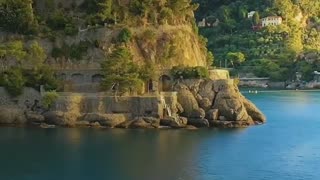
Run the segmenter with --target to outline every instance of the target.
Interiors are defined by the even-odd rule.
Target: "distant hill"
[[[320,69],[320,1],[316,0],[244,0],[240,1],[232,0],[194,0],[195,3],[199,3],[199,9],[195,12],[198,23],[204,19],[208,25],[214,22],[219,22],[218,26],[200,28],[200,33],[208,39],[208,49],[214,53],[215,57],[215,64],[219,66],[220,64],[225,65],[226,60],[228,67],[236,67],[236,72],[252,72],[260,77],[268,76],[275,80],[285,80],[294,79],[297,71],[302,72],[304,81],[313,79],[312,71]],[[273,16],[281,17],[283,22],[279,25],[270,25],[266,27],[261,27],[261,19],[267,17],[275,17]],[[245,61],[240,65],[234,62],[239,61],[239,57],[233,55],[236,53],[242,53],[245,57]],[[253,17],[248,17],[249,12],[253,13]]]

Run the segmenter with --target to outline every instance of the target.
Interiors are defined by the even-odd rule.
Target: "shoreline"
[[[269,93],[285,92],[320,92],[320,89],[296,89],[298,90],[290,89],[268,89],[270,90],[266,89],[260,90],[257,88],[253,88],[249,90],[249,89],[244,90],[240,88],[240,92],[244,94],[257,94],[253,92],[248,92],[251,91],[257,91],[257,93],[267,93],[271,92]]]

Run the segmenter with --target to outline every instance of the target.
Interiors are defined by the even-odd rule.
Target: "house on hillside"
[[[206,19],[204,17],[202,20],[198,22],[198,27],[206,27]]]
[[[209,20],[207,16],[207,18],[203,18],[202,20],[198,22],[198,27],[214,27],[218,26],[220,22],[219,19],[215,18],[214,19],[210,19],[210,18],[209,16]]]
[[[271,25],[278,26],[276,25],[281,25],[283,20],[282,21],[282,17],[278,16],[269,16],[261,19],[262,23],[261,22],[262,27],[265,27]]]
[[[252,18],[256,12],[257,11],[252,11],[250,12],[249,12],[247,16],[248,18]]]

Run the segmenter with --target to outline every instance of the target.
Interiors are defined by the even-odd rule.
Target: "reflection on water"
[[[131,180],[168,179],[195,180],[200,179],[245,180],[268,179],[290,180],[301,179],[306,180],[320,178],[318,170],[320,166],[320,104],[320,93],[314,92],[283,92],[275,93],[246,94],[246,96],[256,103],[268,117],[268,124],[245,129],[233,129],[219,130],[215,129],[194,131],[180,130],[124,130],[116,129],[112,130],[90,129],[44,129],[22,128],[0,128],[0,180],[18,180],[22,179],[38,180],[75,179],[79,180],[94,179],[127,179]]]

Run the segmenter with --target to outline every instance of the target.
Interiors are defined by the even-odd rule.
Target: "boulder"
[[[126,129],[130,127],[130,126],[133,122],[131,119],[130,121],[126,121],[119,124],[115,126],[115,128],[119,128]]]
[[[160,120],[160,125],[165,126],[167,126],[173,128],[182,128],[186,127],[188,121],[187,118],[183,117],[179,117],[176,119],[172,117],[166,117],[168,118],[164,118]]]
[[[89,127],[90,126],[90,122],[86,121],[78,121],[74,124],[78,127]]]
[[[147,123],[151,125],[151,126],[155,128],[159,128],[160,124],[160,119],[159,118],[149,117],[143,117],[142,119]]]
[[[219,114],[217,113],[219,113],[218,109],[210,109],[210,110],[206,112],[206,119],[210,120],[208,121],[213,120],[218,120],[219,118]]]
[[[189,117],[192,118],[200,118],[201,119],[205,117],[205,111],[203,109],[199,108],[194,110],[193,111]]]
[[[212,100],[211,102],[208,98],[204,98],[199,101],[199,105],[202,109],[206,110],[206,111],[210,109],[212,105]]]
[[[64,113],[60,111],[49,111],[43,114],[43,115],[46,123],[51,124],[57,125],[59,126],[63,126],[67,125],[67,121],[64,118]]]
[[[39,127],[45,129],[54,128],[57,126],[54,125],[50,125],[45,123],[41,123]]]
[[[181,105],[184,111],[183,111],[182,115],[186,117],[190,117],[190,116],[193,112],[195,110],[199,109],[198,103],[196,99],[189,89],[185,86],[181,84],[179,85],[177,85],[176,90],[178,91],[177,96],[178,101]]]
[[[180,114],[184,112],[184,110],[181,104],[179,103],[176,104],[177,113]]]
[[[90,123],[98,122],[100,125],[108,127],[114,127],[120,124],[128,119],[128,116],[124,114],[111,114],[93,113],[88,113],[84,115],[80,118],[80,121],[87,121]]]
[[[264,123],[266,122],[266,118],[264,114],[250,101],[244,97],[242,95],[242,99],[244,106],[245,107],[248,114],[253,120],[255,122],[259,124]]]
[[[136,117],[128,127],[130,128],[137,129],[147,129],[158,128],[160,125],[160,119],[156,121],[156,122],[152,120],[153,121],[148,121],[150,120],[149,118],[141,117],[137,117],[137,119]]]
[[[205,98],[209,99],[210,102],[212,102],[215,96],[215,91],[214,93],[213,87],[214,81],[210,80],[206,80],[204,81],[200,84],[199,93],[198,91],[199,95],[200,95],[204,98]]]
[[[185,117],[179,117],[180,124],[185,125],[187,125],[188,121],[189,120]]]
[[[102,128],[101,124],[98,122],[92,122],[91,124],[90,122],[90,127],[95,128]]]
[[[188,125],[190,125],[194,126],[198,128],[209,127],[210,125],[208,120],[207,119],[193,118],[188,118]]]
[[[31,111],[26,111],[25,114],[26,117],[28,122],[31,123],[40,123],[45,121],[45,120],[44,116],[38,113]]]
[[[240,98],[240,95],[238,94],[234,91],[222,91],[224,92],[219,92],[216,97],[216,99],[214,103],[213,109],[218,109],[219,111],[219,115],[224,116],[227,120],[232,121],[244,121],[248,120],[249,117],[247,113],[246,109],[243,104]]]
[[[218,120],[223,121],[227,121],[226,117],[224,116],[219,116]]]
[[[27,121],[23,110],[17,107],[13,106],[10,106],[6,107],[0,107],[0,124],[25,124]]]
[[[198,128],[194,126],[190,125],[186,125],[188,126],[184,127],[184,129],[191,130],[197,130]]]

